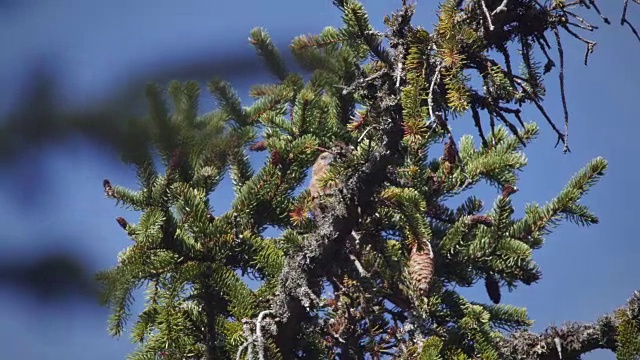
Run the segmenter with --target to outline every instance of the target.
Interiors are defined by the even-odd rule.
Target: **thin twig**
[[[490,116],[493,113],[504,123],[525,148],[526,146],[526,142],[522,138],[516,126],[512,123],[499,111],[495,108],[493,108],[491,112],[490,110]]]
[[[474,124],[478,130],[480,138],[481,138],[482,144],[484,148],[488,148],[488,143],[485,137],[481,122],[481,120],[479,112],[475,104],[472,103],[471,106],[472,116],[474,123]]]
[[[624,0],[623,7],[623,9],[621,17],[620,25],[624,26],[624,22],[626,18],[626,16],[628,5],[628,0]]]
[[[489,111],[490,126],[491,132],[491,137],[492,145],[495,146],[495,119],[493,113]]]
[[[584,3],[584,0],[577,0],[560,6],[563,8],[568,8],[576,6],[576,5],[585,6],[588,8],[588,4]]]
[[[563,107],[565,128],[563,152],[568,152],[569,150],[568,146],[569,124],[569,116],[567,104],[566,100],[564,78],[564,54],[559,32],[556,26],[553,30],[556,39],[560,64],[559,77],[561,98]]]
[[[547,122],[558,136],[558,140],[555,146],[562,141],[564,141],[564,134],[559,130],[542,105],[536,97],[531,94],[521,80],[516,78],[516,80],[520,86],[522,91],[531,99],[536,107],[543,116]]]
[[[364,268],[359,261],[356,256],[350,253],[348,255],[352,261],[353,261],[355,266],[360,274],[361,277],[367,277],[371,276],[369,274]],[[354,231],[352,231],[351,235],[355,243],[356,248],[360,242],[360,235],[358,234]]]
[[[494,30],[494,25],[493,27],[492,21],[491,14],[490,14],[485,2],[485,0],[481,0],[481,4],[486,17],[488,22],[489,29],[492,31]]]
[[[375,73],[363,79],[364,78],[357,79],[353,84],[349,86],[339,85],[334,85],[334,87],[338,88],[342,88],[342,95],[346,95],[355,91],[355,88],[371,81],[380,77],[384,75],[386,73],[383,71],[379,71]]]
[[[514,109],[504,106],[497,104],[494,106],[499,110],[506,113],[514,115],[518,121],[520,125],[524,128],[525,126],[523,119],[522,121],[521,113],[521,109]]]
[[[626,16],[628,4],[628,0],[625,0],[624,3],[623,10],[621,18],[621,25],[625,26],[624,25],[625,23],[629,26],[631,30],[638,40],[640,41],[640,35],[633,25],[627,20]],[[634,0],[634,2],[640,4],[640,1],[636,0]]]
[[[433,76],[430,86],[428,99],[429,113],[431,119],[432,121],[435,117],[434,116],[435,114],[433,106],[433,96],[435,85],[439,80],[441,70],[442,66],[442,62],[440,62],[436,68],[435,73]]]
[[[530,84],[532,88],[536,88],[536,86],[539,80],[537,75],[534,70],[534,66],[532,64],[532,58],[531,51],[532,45],[527,37],[521,35],[520,38],[521,49],[522,59],[525,66],[525,71],[526,69],[528,79],[526,81]]]
[[[568,25],[569,25],[585,30],[589,31],[593,31],[598,28],[594,27],[591,27],[587,25],[570,22],[565,23]]]
[[[251,320],[243,320],[243,330],[244,334],[247,339],[247,341],[239,347],[237,353],[236,360],[241,360],[242,354],[246,348],[247,350],[247,358],[250,359],[253,357],[253,342],[255,338],[251,333],[250,328]]]
[[[259,360],[265,360],[264,353],[264,338],[262,332],[262,323],[265,316],[275,314],[270,310],[265,310],[260,313],[256,321],[256,341],[257,343]]]
[[[534,37],[539,46],[539,47],[545,56],[547,60],[547,62],[544,67],[544,72],[545,74],[549,72],[554,66],[555,68],[555,63],[549,55],[546,47],[539,37],[535,36],[537,37]]]
[[[357,143],[360,143],[368,131],[375,127],[379,127],[375,124],[371,126],[366,129],[365,130],[361,135],[358,140]]]
[[[596,0],[589,0],[589,3],[595,10],[605,23],[609,25],[611,24],[610,20],[602,14],[595,1]]]
[[[508,48],[504,45],[501,45],[497,47],[497,49],[502,55],[505,61],[505,65],[507,70],[509,73],[513,73],[511,59]],[[515,89],[515,84],[513,81],[512,77],[507,77],[511,86]]]
[[[494,15],[498,13],[503,11],[507,11],[507,7],[506,7],[508,0],[503,0],[503,1],[500,6],[499,6],[490,14],[493,15]]]
[[[358,271],[361,277],[369,277],[369,274],[364,268],[357,258],[353,254],[349,254],[350,259],[354,262],[354,264]]]
[[[592,53],[593,53],[596,43],[596,42],[586,39],[582,37],[573,31],[567,26],[566,25],[562,25],[563,29],[564,29],[570,34],[577,39],[583,42],[587,45],[587,47],[584,58],[584,64],[587,65],[588,63],[588,55]]]
[[[429,90],[428,101],[429,113],[430,119],[427,124],[428,126],[430,122],[433,125],[425,137],[428,138],[433,130],[437,127],[435,122],[436,116],[434,110],[433,101],[433,97],[435,85],[439,80],[441,70],[442,66],[442,62],[440,62],[436,68],[435,73],[432,79]]]
[[[578,15],[570,11],[564,9],[564,13],[570,15],[580,22],[583,26],[576,24],[569,23],[573,25],[580,27],[589,31],[594,31],[592,30],[598,29],[598,27],[588,22]]]
[[[544,33],[540,33],[542,34],[539,34],[541,42],[542,41],[543,41],[547,48],[547,49],[551,49],[551,45],[550,44]]]
[[[236,358],[236,360],[240,360],[243,352],[247,348],[247,359],[251,359],[253,356],[253,346],[256,345],[258,352],[258,360],[265,360],[264,347],[264,337],[262,333],[262,327],[265,316],[274,314],[273,310],[265,310],[260,313],[255,321],[246,320],[244,328],[245,336],[247,337],[247,341],[239,347]],[[250,332],[249,327],[251,323],[255,323],[256,329],[256,334],[251,336]]]

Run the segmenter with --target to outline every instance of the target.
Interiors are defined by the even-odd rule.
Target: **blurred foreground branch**
[[[164,83],[170,80],[195,80],[203,83],[217,76],[241,82],[245,79],[253,79],[264,70],[262,63],[255,57],[254,53],[248,51],[229,54],[212,61],[211,57],[199,55],[191,60],[167,65],[160,70],[136,73],[129,81],[104,97],[98,104],[73,104],[77,109],[69,110],[70,104],[57,104],[56,94],[60,93],[60,86],[56,83],[53,72],[46,66],[36,66],[27,82],[27,89],[19,102],[4,119],[0,118],[0,162],[10,164],[20,160],[26,150],[45,145],[58,144],[79,136],[86,138],[99,147],[105,147],[117,154],[128,152],[146,144],[148,137],[145,129],[136,126],[132,120],[146,105],[146,99],[140,90],[148,82]],[[291,56],[283,56],[286,63],[293,63]]]
[[[86,264],[81,256],[68,252],[61,252],[33,258],[31,255],[28,259],[11,259],[3,258],[0,267],[0,288],[9,286],[22,291],[38,302],[53,302],[73,300],[85,300],[91,303],[96,303],[97,289],[92,271]]]

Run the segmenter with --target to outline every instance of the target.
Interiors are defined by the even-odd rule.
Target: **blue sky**
[[[535,111],[527,111],[527,120],[541,121],[542,138],[526,150],[530,160],[513,201],[519,206],[532,201],[543,203],[559,192],[567,180],[593,157],[604,156],[610,163],[608,174],[583,200],[600,216],[601,224],[588,229],[566,224],[549,237],[546,246],[534,255],[544,271],[541,283],[503,295],[504,302],[527,307],[538,329],[569,320],[588,321],[623,304],[634,289],[640,288],[636,263],[640,248],[636,237],[637,205],[640,201],[637,187],[639,144],[635,137],[638,131],[637,106],[640,99],[640,43],[617,23],[623,1],[602,1],[601,8],[615,23],[590,37],[599,42],[587,68],[582,65],[583,46],[566,37],[567,95],[572,118],[570,140],[573,153],[566,155],[553,148],[554,136]],[[340,26],[340,13],[329,0],[272,2],[249,0],[243,2],[143,0],[135,1],[62,0],[55,2],[32,0],[0,13],[0,90],[3,110],[14,100],[36,57],[54,63],[61,86],[61,103],[73,109],[110,95],[130,76],[151,71],[195,57],[209,56],[213,61],[231,53],[253,54],[246,40],[252,27],[265,26],[279,45],[286,46],[290,38],[301,33],[318,32],[326,25]],[[134,217],[104,198],[100,183],[106,176],[119,185],[135,186],[134,171],[119,163],[117,157],[80,141],[33,151],[25,161],[0,174],[0,209],[3,234],[0,245],[3,254],[18,257],[70,248],[86,256],[95,271],[115,264],[116,254],[130,242],[114,220],[116,216]],[[110,338],[106,331],[107,310],[87,304],[41,306],[14,289],[4,287],[0,293],[0,335],[3,357],[26,359],[121,359],[133,348],[126,335],[118,340]],[[373,22],[380,29],[382,17],[400,1],[364,1]],[[556,78],[548,77],[548,110],[553,117],[561,120]],[[419,2],[415,22],[429,29],[434,20],[433,2]],[[29,186],[17,186],[20,179],[47,178],[47,191],[31,197]],[[217,211],[226,210],[230,197],[228,183],[217,192],[213,204]],[[496,193],[484,186],[479,192],[489,207]],[[630,19],[640,22],[639,8],[630,4]],[[242,98],[247,99],[246,80],[235,85]],[[464,292],[486,302],[484,289]],[[614,359],[600,352],[589,355],[586,359]],[[459,125],[457,135],[473,129],[466,125]],[[211,104],[205,101],[203,110],[211,110]]]

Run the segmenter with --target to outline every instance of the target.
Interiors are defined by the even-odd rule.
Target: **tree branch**
[[[500,359],[532,359],[549,360],[560,359],[564,360],[571,359],[579,359],[581,355],[597,349],[607,349],[614,352],[618,349],[617,337],[619,321],[613,313],[602,316],[593,323],[582,323],[570,322],[560,327],[551,326],[541,333],[533,333],[528,331],[516,332],[509,337],[501,341],[500,347],[501,351]],[[640,291],[635,291],[632,297],[628,300],[627,305],[623,310],[628,311],[631,318],[636,324],[640,325]],[[557,342],[562,353],[558,353]]]

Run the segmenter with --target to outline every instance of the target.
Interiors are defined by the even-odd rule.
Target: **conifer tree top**
[[[277,81],[251,87],[252,104],[245,107],[227,82],[213,79],[207,88],[219,105],[215,111],[199,114],[200,87],[194,82],[169,84],[170,108],[160,87],[148,86],[149,117],[133,121],[132,126],[151,129],[151,142],[123,155],[137,170],[140,188],[134,191],[103,181],[106,196],[143,214],[136,225],[119,216],[117,222],[132,239],[132,245],[119,254],[117,267],[99,273],[105,304],[111,307],[110,332],[120,336],[128,318],[133,289],[147,286],[146,306],[130,332],[139,347],[131,358],[257,359],[326,358],[472,359],[573,358],[599,347],[630,355],[639,354],[637,296],[629,300],[628,306],[592,325],[571,325],[534,335],[527,330],[532,323],[524,309],[501,303],[501,292],[537,282],[543,274],[531,255],[543,245],[544,237],[563,220],[589,226],[599,220],[580,200],[605,172],[607,161],[597,157],[576,173],[557,196],[544,205],[528,204],[523,218],[515,218],[511,197],[517,195],[519,175],[526,165],[525,146],[535,140],[540,128],[521,119],[521,107],[532,104],[568,152],[568,106],[564,99],[564,60],[561,33],[586,43],[588,57],[594,46],[573,29],[591,27],[577,11],[600,13],[595,1],[476,0],[442,2],[435,27],[429,31],[410,22],[417,6],[403,1],[401,9],[385,18],[385,32],[372,28],[363,5],[353,0],[333,1],[343,15],[344,26],[294,38],[289,48],[310,76],[290,72],[264,28],[252,29],[250,41]],[[562,131],[543,108],[544,77],[557,65],[565,117]],[[234,199],[228,212],[214,217],[211,207],[217,205],[213,192],[226,175],[233,181]],[[468,135],[456,140],[450,132],[457,118],[470,112],[480,142]],[[491,303],[466,299],[455,289],[470,286],[482,281]],[[483,181],[496,188],[499,194],[489,208],[472,193],[475,186]],[[257,151],[268,153],[258,170],[252,161]],[[301,188],[308,171],[315,162],[310,189]],[[270,226],[282,231],[273,239],[263,235]],[[243,276],[257,280],[258,288],[249,287]],[[465,197],[461,205],[452,206],[452,197]]]

